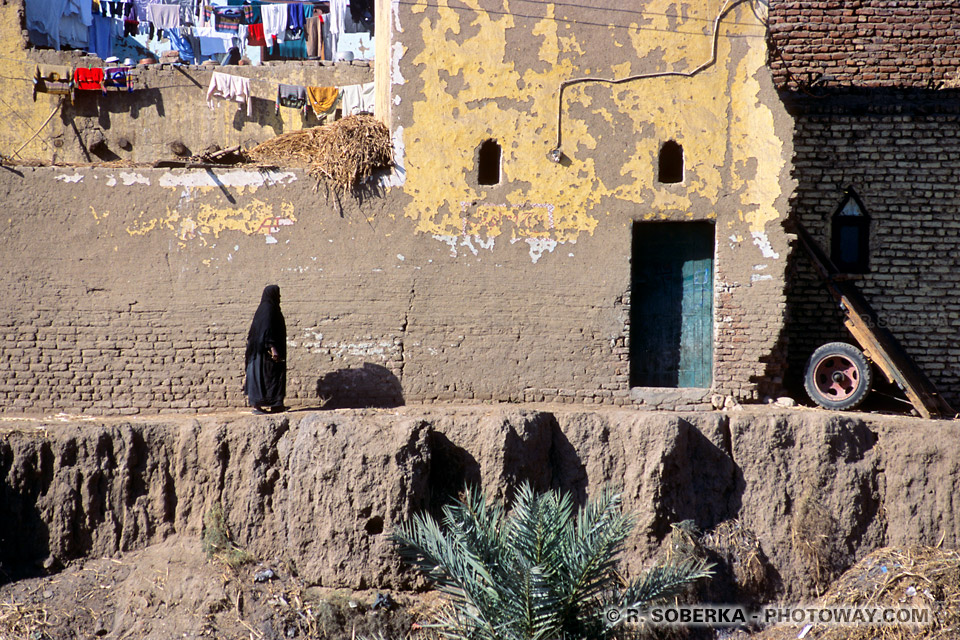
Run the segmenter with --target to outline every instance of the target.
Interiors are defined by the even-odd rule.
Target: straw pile
[[[930,547],[910,547],[906,548],[882,548],[868,555],[836,580],[818,604],[827,605],[884,606],[929,608],[931,624],[910,626],[816,626],[805,635],[806,639],[829,640],[944,640],[960,638],[960,552]],[[803,629],[793,626],[782,625],[766,630],[756,638],[766,640],[782,640],[797,638]]]
[[[719,557],[730,570],[741,597],[749,596],[761,597],[767,589],[767,560],[756,535],[738,519],[724,521],[710,532],[702,539],[702,544]]]
[[[375,169],[389,167],[392,163],[392,146],[388,128],[373,117],[365,115],[347,116],[329,125],[282,134],[251,149],[247,154],[256,161],[281,163],[287,166],[294,165],[309,168],[309,174],[343,192],[358,189]]]
[[[52,626],[52,622],[46,610],[38,605],[10,602],[0,602],[0,638],[35,638],[46,637],[45,631]]]

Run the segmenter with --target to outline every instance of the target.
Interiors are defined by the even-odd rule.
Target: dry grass
[[[45,637],[45,631],[54,625],[48,613],[43,607],[38,605],[6,602],[0,602],[0,639],[39,638]]]
[[[738,586],[744,591],[758,596],[764,593],[767,587],[767,576],[764,556],[758,539],[754,533],[737,519],[725,521],[709,532],[702,540],[704,546],[714,552],[728,563]]]
[[[931,624],[920,626],[818,626],[806,637],[821,640],[954,640],[960,636],[960,551],[918,546],[905,548],[882,548],[866,556],[834,582],[824,596],[817,601],[819,605],[880,606],[928,608],[931,612]],[[796,638],[801,629],[784,625],[769,629],[758,636],[758,640],[782,640]]]
[[[274,162],[308,168],[311,175],[343,193],[359,188],[375,169],[389,167],[392,163],[392,146],[389,131],[385,125],[372,116],[349,116],[328,125],[282,134],[255,147],[247,153],[250,158],[259,162]]]
[[[835,542],[837,527],[836,520],[812,491],[807,491],[797,505],[791,521],[791,541],[793,549],[798,552],[813,577],[818,596],[836,574]]]
[[[246,551],[238,546],[232,539],[222,506],[217,502],[209,512],[204,514],[202,536],[203,549],[208,558],[220,560],[232,569],[236,569],[243,565],[253,561],[253,557]]]

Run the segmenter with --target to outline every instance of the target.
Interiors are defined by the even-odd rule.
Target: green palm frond
[[[701,558],[690,557],[671,564],[652,567],[626,588],[616,599],[621,607],[635,607],[680,595],[689,585],[697,580],[712,577],[714,565]]]
[[[456,503],[443,507],[442,527],[430,514],[419,514],[396,528],[391,537],[404,558],[431,580],[449,597],[448,605],[436,614],[433,626],[444,638],[463,640],[550,640],[563,637],[605,638],[609,632],[601,617],[605,604],[640,604],[679,593],[690,581],[711,575],[709,564],[691,560],[651,569],[621,592],[616,590],[618,558],[634,525],[633,517],[622,513],[621,494],[608,488],[577,512],[570,495],[552,491],[537,494],[528,483],[519,486],[509,515],[501,502],[490,502],[478,488],[468,488]]]

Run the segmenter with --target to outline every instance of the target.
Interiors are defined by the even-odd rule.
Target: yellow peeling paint
[[[234,231],[249,235],[266,235],[275,231],[281,226],[286,226],[296,222],[295,209],[292,203],[282,202],[279,206],[279,212],[275,212],[273,205],[258,199],[254,199],[244,207],[220,207],[205,203],[192,207],[189,215],[168,207],[164,216],[158,217],[148,217],[144,211],[138,217],[126,230],[131,236],[142,236],[156,229],[165,229],[173,232],[180,241],[198,240],[205,245],[208,237],[218,238],[220,234],[229,231]]]
[[[718,62],[693,77],[656,77],[620,84],[583,83],[564,91],[562,149],[570,164],[556,164],[546,157],[556,140],[557,94],[562,82],[589,74],[580,58],[616,52],[608,69],[594,69],[593,75],[617,80],[633,73],[670,70],[691,71],[711,59],[713,22],[720,4],[710,0],[651,0],[643,4],[644,19],[628,29],[577,27],[558,36],[564,4],[544,3],[544,18],[526,23],[510,15],[508,6],[465,0],[451,11],[447,0],[437,0],[437,7],[418,1],[410,11],[421,16],[416,30],[425,47],[411,62],[422,86],[412,98],[412,115],[404,124],[407,176],[405,191],[412,199],[405,211],[419,232],[447,236],[468,235],[572,241],[583,233],[593,234],[604,211],[597,206],[611,198],[637,205],[635,218],[654,219],[692,216],[695,208],[703,219],[717,218],[716,203],[737,203],[737,211],[723,210],[744,221],[750,231],[760,231],[777,216],[774,207],[785,162],[770,108],[761,102],[757,73],[765,63],[764,31],[746,3],[731,12],[721,27],[721,34],[743,36],[734,64],[730,37],[718,39]],[[503,187],[475,187],[475,152],[481,141],[493,137],[502,145],[502,183],[518,185],[503,196]],[[673,139],[683,146],[687,163],[684,183],[664,186],[654,181],[660,145]],[[537,40],[529,69],[517,60],[514,42]],[[601,170],[613,152],[624,158],[616,171]],[[636,58],[622,55],[632,49]]]

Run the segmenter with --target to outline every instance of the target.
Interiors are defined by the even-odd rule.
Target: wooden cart
[[[917,412],[924,418],[954,418],[957,414],[942,397],[933,384],[901,346],[896,339],[878,320],[877,315],[854,283],[838,278],[839,271],[798,220],[795,225],[800,243],[826,287],[844,314],[844,324],[862,350],[845,343],[829,343],[817,349],[808,362],[804,377],[806,390],[815,403],[827,408],[840,409],[852,408],[861,402],[869,391],[872,380],[871,363],[877,367],[891,383],[895,383],[904,393]]]

